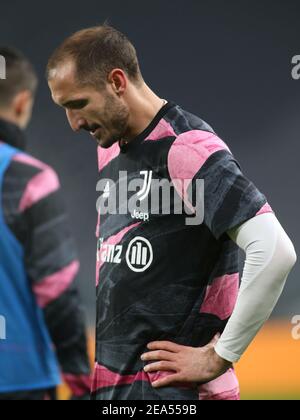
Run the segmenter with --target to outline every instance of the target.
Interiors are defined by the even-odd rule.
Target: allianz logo
[[[121,264],[124,259],[127,265],[131,271],[138,273],[145,272],[151,265],[153,261],[153,249],[151,243],[146,239],[142,237],[136,237],[130,242],[128,246],[125,254],[123,245],[105,244],[103,238],[99,238],[97,249],[97,260],[98,262],[114,264]]]
[[[6,318],[4,316],[0,315],[0,340],[6,340]]]

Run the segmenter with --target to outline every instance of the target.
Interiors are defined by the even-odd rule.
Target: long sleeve
[[[283,290],[288,275],[297,260],[293,245],[274,214],[268,213],[256,217],[229,232],[229,236],[246,253],[246,257],[240,290],[234,311],[215,349],[219,356],[231,362],[237,362],[241,357],[261,328],[270,316]]]
[[[87,350],[84,315],[75,282],[79,272],[79,264],[63,206],[59,181],[55,172],[49,167],[27,155],[20,154],[16,156],[8,169],[5,177],[3,198],[4,202],[5,216],[8,225],[23,246],[25,267],[38,305],[43,309],[47,326],[54,345],[64,378],[70,387],[73,394],[79,397],[90,392],[90,368]]]

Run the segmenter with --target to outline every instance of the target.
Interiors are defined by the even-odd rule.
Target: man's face
[[[65,108],[67,117],[71,128],[75,131],[83,129],[89,132],[101,147],[105,148],[109,148],[116,142],[123,138],[128,128],[129,110],[126,105],[113,91],[110,85],[107,83],[106,88],[97,90],[94,86],[81,86],[75,78],[75,68],[73,63],[69,62],[61,65],[50,74],[49,86],[55,103]]]

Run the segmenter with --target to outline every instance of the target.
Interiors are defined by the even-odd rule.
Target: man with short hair
[[[276,218],[264,195],[245,177],[228,147],[204,121],[156,95],[145,82],[141,73],[135,49],[126,36],[110,26],[104,25],[79,31],[65,40],[50,57],[47,70],[48,81],[54,102],[64,108],[71,127],[74,131],[87,130],[98,143],[100,181],[105,182],[102,204],[117,193],[116,211],[105,212],[104,204],[99,207],[97,262],[97,329],[96,362],[93,385],[93,398],[101,400],[190,400],[207,399],[239,400],[239,388],[232,364],[238,361],[271,313],[283,289],[286,279],[296,260],[293,245]],[[160,201],[154,209],[149,204],[158,182],[172,185],[176,192],[170,203],[168,214]],[[186,215],[175,211],[175,196],[194,214],[194,223],[186,223]],[[246,252],[244,272],[239,289],[238,246]],[[140,181],[138,194],[127,188],[131,181]],[[196,223],[198,208],[204,209],[203,223]],[[128,208],[137,195],[136,208]]]
[[[60,383],[60,371],[69,386],[74,398],[87,398],[90,390],[90,370],[86,344],[84,315],[74,282],[78,275],[79,264],[63,207],[59,180],[53,168],[25,153],[26,143],[24,131],[30,120],[38,81],[31,63],[17,50],[10,48],[0,48],[0,54],[6,59],[6,79],[0,81],[0,196],[1,200],[0,213],[0,313],[5,321],[5,333],[0,339],[0,400],[31,400],[54,399],[56,386]]]

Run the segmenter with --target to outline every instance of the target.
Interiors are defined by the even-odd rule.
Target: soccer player
[[[9,48],[1,48],[0,53],[6,60],[6,80],[0,81],[0,244],[0,313],[2,321],[2,332],[0,336],[0,400],[39,400],[55,398],[55,389],[61,381],[60,372],[69,386],[74,399],[88,398],[90,392],[90,369],[86,346],[84,318],[77,290],[74,283],[79,271],[79,264],[63,207],[59,179],[52,168],[24,152],[26,145],[24,130],[30,120],[37,83],[37,77],[30,63],[19,51]]]
[[[76,32],[60,45],[49,60],[47,74],[53,100],[65,110],[71,127],[74,131],[87,130],[99,145],[99,180],[106,185],[99,206],[97,266],[97,335],[96,362],[93,384],[93,398],[115,400],[156,400],[239,399],[239,386],[233,368],[271,313],[281,294],[287,277],[296,260],[293,245],[278,221],[265,197],[243,174],[240,167],[228,147],[207,123],[173,103],[161,99],[148,87],[141,74],[135,49],[124,35],[110,26],[105,25]],[[158,182],[161,186],[169,183],[176,189],[167,212],[163,203],[154,201],[158,208],[144,205],[157,191]],[[244,272],[239,289],[238,252],[239,247],[246,252]],[[110,200],[115,193],[117,198],[116,211],[106,211],[105,200]],[[179,196],[189,211],[180,214],[175,203]],[[141,188],[129,189],[130,182],[139,180]],[[129,206],[136,197],[136,208]]]

